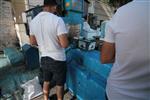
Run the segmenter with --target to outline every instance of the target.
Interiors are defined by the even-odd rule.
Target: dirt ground
[[[64,96],[64,100],[78,100],[76,98],[71,95],[71,92],[67,91]],[[50,100],[57,100],[56,95],[56,90],[55,86],[52,90],[51,88],[50,96]],[[38,97],[31,100],[43,100],[43,95],[42,95]]]

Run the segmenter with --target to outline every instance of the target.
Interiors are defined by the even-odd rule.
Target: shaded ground
[[[26,82],[31,79],[32,79],[39,74],[39,70],[37,69],[38,70],[29,71],[25,70],[25,66],[23,65],[19,65],[21,66],[13,67],[12,66],[3,68],[2,69],[0,68],[1,73],[0,74],[0,87],[1,87],[0,89],[2,89],[2,93],[10,93],[10,95],[14,93],[17,88],[18,87],[22,84]],[[56,89],[55,87],[51,89],[50,96],[50,100],[57,100],[56,97]],[[72,99],[73,97],[70,92],[66,91],[64,98],[64,100],[75,100],[77,99]],[[43,100],[43,95],[40,96],[32,100]],[[1,100],[1,97],[0,99]]]
[[[73,97],[69,91],[66,91],[65,95],[64,96],[64,100],[78,100],[74,97]],[[55,86],[51,91],[50,94],[50,100],[57,100],[56,93],[55,89],[56,90]],[[40,96],[32,100],[43,100],[43,95]]]

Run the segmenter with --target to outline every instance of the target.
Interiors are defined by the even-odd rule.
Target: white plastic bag
[[[23,96],[23,100],[30,100],[42,94],[43,94],[41,86],[39,83],[39,81],[38,77],[33,78],[35,79],[30,80],[24,84],[21,85],[21,87],[25,90]]]

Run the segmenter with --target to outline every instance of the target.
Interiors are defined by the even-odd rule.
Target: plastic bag
[[[20,86],[25,90],[23,96],[23,100],[30,100],[42,94],[43,94],[41,86],[39,83],[39,81],[38,77],[33,78],[35,79],[30,80],[24,84]]]

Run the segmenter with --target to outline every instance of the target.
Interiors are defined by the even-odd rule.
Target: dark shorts
[[[44,81],[51,81],[53,78],[55,80],[56,84],[57,85],[61,86],[64,85],[65,81],[66,83],[66,62],[64,61],[57,61],[49,57],[42,57],[41,60],[41,66],[43,74]]]

